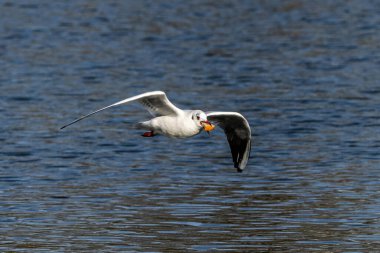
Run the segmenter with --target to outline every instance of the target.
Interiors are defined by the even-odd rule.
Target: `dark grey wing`
[[[214,122],[223,129],[226,135],[230,147],[235,168],[240,172],[246,167],[248,160],[250,156],[251,144],[251,130],[247,120],[239,113],[235,112],[208,112],[206,113],[208,121]]]
[[[153,91],[131,97],[120,101],[90,113],[77,119],[66,125],[60,128],[62,129],[77,122],[94,114],[109,108],[112,107],[136,101],[140,102],[152,115],[157,116],[161,116],[174,114],[178,114],[182,111],[171,103],[166,96],[165,92],[159,91]]]

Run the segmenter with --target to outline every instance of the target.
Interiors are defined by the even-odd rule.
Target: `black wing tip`
[[[72,125],[73,124],[77,122],[78,121],[73,121],[75,122],[72,122],[63,126],[58,129],[61,130],[67,127]]]
[[[244,172],[243,171],[243,169],[241,169],[238,163],[234,162],[234,166],[236,169],[238,173]]]

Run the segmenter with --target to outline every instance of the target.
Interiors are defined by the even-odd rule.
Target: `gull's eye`
[[[196,116],[198,121],[199,119],[200,121],[200,116],[199,115]]]

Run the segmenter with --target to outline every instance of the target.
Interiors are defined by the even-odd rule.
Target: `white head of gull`
[[[141,103],[154,117],[150,120],[138,123],[136,128],[147,130],[142,136],[147,137],[152,137],[159,134],[170,137],[181,138],[191,137],[198,134],[203,130],[207,132],[211,131],[216,127],[210,122],[214,123],[224,130],[230,147],[235,168],[240,172],[246,167],[250,155],[251,143],[251,130],[247,120],[239,113],[235,112],[204,112],[200,110],[182,110],[178,108],[169,101],[165,93],[161,91],[148,92],[125,99],[90,113],[75,120],[60,128],[62,129],[94,114],[112,107],[137,101]]]

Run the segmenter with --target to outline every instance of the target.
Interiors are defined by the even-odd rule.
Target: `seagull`
[[[140,102],[150,113],[154,117],[150,120],[137,123],[136,128],[148,131],[142,134],[143,137],[153,137],[157,135],[162,135],[177,138],[186,138],[194,136],[198,134],[203,130],[208,133],[214,129],[215,125],[210,122],[214,122],[218,126],[223,129],[229,143],[230,148],[234,165],[238,172],[242,172],[246,166],[250,156],[251,142],[251,129],[247,120],[239,112],[204,112],[200,110],[181,110],[169,101],[166,95],[163,91],[153,91],[130,97],[92,112],[77,119],[61,127],[63,129],[96,113],[112,107],[133,102]]]

